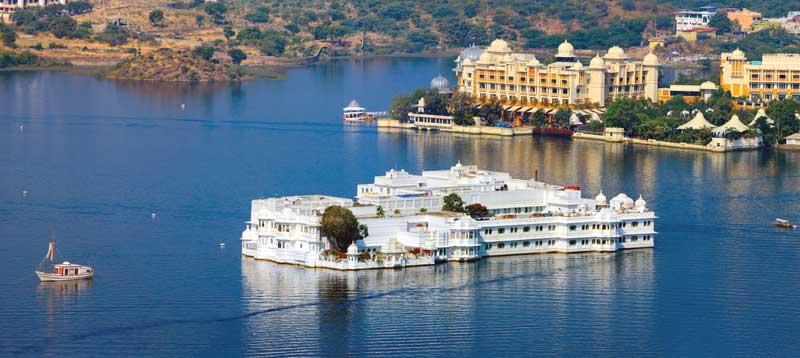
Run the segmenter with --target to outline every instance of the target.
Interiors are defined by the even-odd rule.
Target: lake
[[[798,356],[800,347],[795,335],[800,327],[800,231],[775,230],[771,223],[777,216],[800,222],[800,152],[746,152],[721,154],[537,137],[504,138],[379,131],[374,126],[341,124],[341,108],[354,98],[371,111],[385,110],[395,93],[429,85],[430,79],[442,73],[454,83],[451,58],[339,61],[287,72],[287,80],[246,82],[239,85],[194,85],[115,81],[55,72],[0,72],[0,251],[0,356],[186,356],[197,357],[278,356],[596,356]],[[655,249],[606,254],[542,255],[491,258],[478,262],[389,271],[335,272],[258,262],[241,257],[238,241],[253,198],[317,192],[353,198],[357,183],[366,183],[392,167],[413,171],[446,168],[458,161],[529,178],[537,169],[542,180],[556,184],[580,185],[588,197],[602,189],[610,197],[623,190],[635,198],[641,193],[657,214]],[[92,281],[63,284],[40,284],[33,272],[45,254],[52,230],[64,259],[93,265],[98,273]]]

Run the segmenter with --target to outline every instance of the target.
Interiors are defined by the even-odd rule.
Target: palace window
[[[576,240],[570,240],[569,242],[569,246],[575,246],[576,244]]]
[[[528,232],[530,231],[530,227],[528,226],[524,227],[523,228],[523,232]]]
[[[529,242],[531,241],[524,241],[523,243],[523,247],[529,247],[531,243]]]
[[[505,244],[503,243],[498,243],[497,248],[499,249],[503,249],[505,246]]]
[[[505,228],[498,228],[498,234],[504,234],[505,230]]]
[[[570,231],[575,231],[577,227],[576,225],[570,225],[569,228]]]

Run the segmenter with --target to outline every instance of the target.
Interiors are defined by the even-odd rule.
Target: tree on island
[[[163,26],[163,22],[165,18],[164,16],[164,12],[160,9],[156,9],[156,10],[151,11],[148,18],[150,23],[154,26]]]
[[[349,209],[339,206],[329,206],[323,213],[321,221],[321,226],[324,233],[328,238],[331,245],[334,249],[340,252],[345,252],[350,244],[362,238],[362,233],[358,221]]]
[[[384,218],[385,216],[385,211],[383,207],[382,206],[378,206],[376,209],[376,216],[379,218]]]
[[[464,203],[461,197],[456,193],[450,193],[443,198],[443,206],[442,211],[460,212],[464,212]]]
[[[468,205],[465,209],[467,214],[476,219],[489,217],[492,215],[486,207],[479,203],[473,203],[475,204]]]

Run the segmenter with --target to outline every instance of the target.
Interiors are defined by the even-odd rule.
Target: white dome
[[[528,61],[527,66],[532,67],[537,67],[541,65],[540,61],[534,56],[533,56],[531,60]]]
[[[570,68],[577,70],[583,69],[584,66],[583,65],[580,61],[576,61],[574,65]]]
[[[624,193],[621,193],[616,196],[610,200],[610,205],[613,210],[617,210],[628,209],[633,208],[634,204],[633,200]]]
[[[354,241],[353,243],[350,244],[347,250],[347,254],[350,255],[358,255],[359,253],[359,251],[357,246]]]
[[[606,205],[607,203],[607,197],[603,194],[602,189],[600,192],[595,198],[597,205]]]
[[[563,43],[559,45],[556,56],[558,58],[571,58],[575,57],[575,53],[573,45],[572,45],[566,40],[565,39]]]
[[[430,88],[432,89],[436,89],[439,93],[447,93],[450,91],[450,87],[449,82],[446,78],[440,75],[431,80],[430,84]]]
[[[608,59],[627,59],[627,58],[623,49],[618,46],[614,46],[610,48],[609,49],[605,57]]]
[[[643,64],[646,65],[656,66],[659,65],[658,59],[656,55],[651,52],[650,52],[644,57],[643,62]]]
[[[493,57],[492,54],[487,51],[484,51],[479,57],[478,62],[486,63],[491,62],[492,62]]]
[[[601,68],[605,67],[605,61],[598,55],[596,55],[590,62],[590,68]]]
[[[465,58],[467,59],[464,59],[462,63],[465,65],[470,65],[474,62],[469,58]]]
[[[701,83],[700,88],[703,89],[715,90],[717,89],[716,85],[712,82],[708,81]]]
[[[494,52],[511,52],[511,50],[507,42],[501,39],[495,39],[490,45],[487,50],[487,51]]]
[[[745,55],[743,51],[742,51],[738,48],[737,48],[732,52],[731,57],[734,59],[745,59]]]
[[[474,62],[478,60],[484,51],[482,48],[473,45],[465,49],[459,57],[466,62],[466,60],[471,60],[469,61]]]
[[[645,208],[647,203],[643,198],[641,194],[640,194],[639,198],[635,201],[635,207],[640,208]]]

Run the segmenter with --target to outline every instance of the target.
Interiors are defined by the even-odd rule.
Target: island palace
[[[242,255],[254,258],[309,267],[349,270],[433,265],[440,262],[477,260],[489,256],[548,253],[612,252],[617,250],[654,247],[654,223],[656,216],[641,196],[635,201],[622,192],[609,200],[601,191],[594,199],[582,197],[580,187],[551,185],[535,180],[514,179],[507,173],[490,171],[459,163],[447,170],[424,171],[419,175],[393,169],[375,178],[373,183],[358,185],[356,200],[322,195],[290,196],[252,200],[250,220],[242,234]],[[345,255],[330,254],[330,243],[321,228],[321,216],[326,208],[335,204],[351,210],[361,224],[368,228],[368,236],[351,244]],[[443,197],[456,192],[466,205],[480,203],[493,215],[488,218],[476,219],[461,213],[442,211]]]

